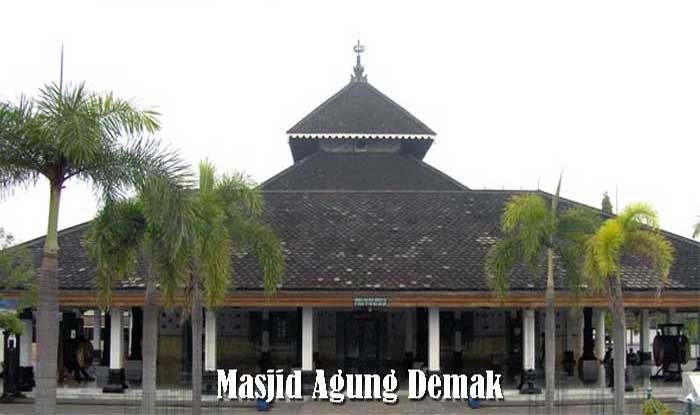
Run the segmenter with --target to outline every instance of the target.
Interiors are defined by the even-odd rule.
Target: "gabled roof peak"
[[[379,146],[383,145],[386,140],[399,141],[403,151],[422,159],[432,143],[435,136],[433,131],[405,109],[378,90],[368,82],[361,61],[361,56],[365,49],[359,40],[353,49],[356,54],[356,63],[349,83],[288,130],[289,142],[295,162],[319,150],[320,142],[328,139],[351,140],[375,140],[383,142]],[[348,144],[338,141],[337,145],[343,147]]]
[[[366,81],[366,77],[361,80],[355,78],[339,91],[328,99],[286,132],[293,137],[323,134],[364,135],[387,135],[421,137],[427,137],[432,138],[436,133],[410,113]]]

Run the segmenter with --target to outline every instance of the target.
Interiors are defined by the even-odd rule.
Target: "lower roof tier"
[[[456,291],[488,291],[484,271],[484,263],[488,249],[498,240],[500,216],[507,201],[521,191],[462,191],[265,191],[264,221],[273,227],[282,241],[286,262],[285,277],[279,288],[283,290],[342,291],[410,291],[419,292]],[[59,287],[65,290],[95,290],[95,270],[87,254],[85,237],[89,222],[59,232]],[[680,291],[700,291],[700,244],[672,234],[666,234],[674,245],[676,257],[666,289]],[[254,259],[242,251],[233,254],[234,279],[231,290],[260,290],[262,286],[261,272]],[[647,264],[635,258],[626,258],[623,270],[626,291],[648,291],[657,289],[656,279]],[[524,268],[518,268],[512,273],[512,291],[531,291],[544,289],[544,270],[534,275]],[[117,290],[144,289],[144,268],[142,263],[136,275],[118,284]],[[25,244],[31,250],[38,270],[44,238],[40,238]],[[556,269],[557,288],[565,289],[563,270]],[[570,201],[562,200],[562,206],[573,205]]]

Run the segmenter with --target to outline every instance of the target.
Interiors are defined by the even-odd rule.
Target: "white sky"
[[[631,201],[649,201],[659,210],[664,228],[688,237],[700,209],[697,168],[700,116],[700,1],[597,1],[575,2],[491,1],[443,3],[425,2],[352,1],[348,2],[257,1],[172,3],[113,2],[111,7],[96,6],[96,2],[65,2],[3,1],[0,5],[0,99],[15,99],[20,93],[34,94],[44,83],[58,79],[60,45],[65,44],[65,79],[72,81],[84,80],[95,90],[110,90],[143,105],[156,107],[163,113],[161,138],[179,148],[192,164],[208,156],[222,170],[244,170],[261,182],[292,163],[284,131],[348,82],[354,60],[352,48],[359,32],[367,49],[362,59],[370,82],[439,133],[425,160],[472,188],[537,188],[552,191],[560,169],[565,169],[562,196],[599,207],[602,191],[619,189],[619,207]],[[27,240],[45,233],[48,193],[44,184],[0,201],[0,225],[21,240]],[[89,188],[72,181],[63,195],[60,228],[92,219],[97,206]]]

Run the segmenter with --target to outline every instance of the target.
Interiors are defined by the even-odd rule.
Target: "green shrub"
[[[643,409],[643,415],[674,415],[675,413],[671,408],[664,404],[660,401],[654,398],[649,398],[645,403]]]
[[[23,331],[23,328],[20,320],[16,312],[12,311],[13,312],[0,312],[0,329],[14,335],[21,335]]]

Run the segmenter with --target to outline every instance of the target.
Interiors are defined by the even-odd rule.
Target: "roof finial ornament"
[[[358,36],[357,44],[353,48],[353,49],[357,55],[356,60],[356,64],[353,69],[354,73],[351,77],[351,81],[359,82],[367,80],[367,76],[364,73],[364,68],[361,63],[361,55],[365,50],[365,46],[361,44]]]

